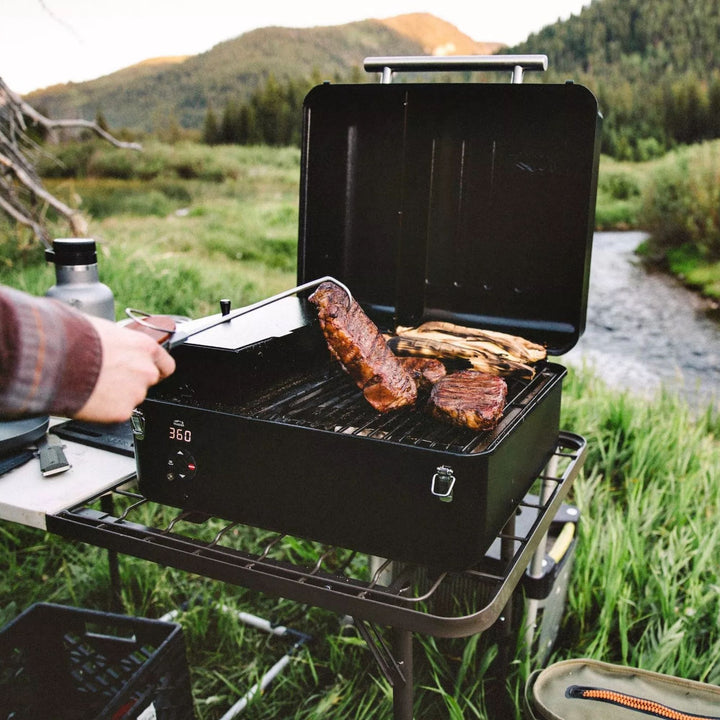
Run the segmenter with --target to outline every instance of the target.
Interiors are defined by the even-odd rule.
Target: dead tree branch
[[[74,236],[81,237],[87,235],[87,222],[80,213],[64,204],[45,189],[35,167],[32,157],[39,152],[39,148],[27,134],[27,120],[49,131],[62,128],[84,128],[92,131],[115,147],[132,150],[142,150],[139,143],[120,141],[105,130],[96,122],[83,119],[51,119],[40,113],[10,89],[0,76],[0,209],[15,221],[29,228],[47,248],[51,242],[44,224],[44,208],[51,207],[67,221]]]

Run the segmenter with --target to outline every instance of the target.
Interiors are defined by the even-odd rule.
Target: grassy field
[[[215,311],[218,299],[227,297],[237,306],[295,285],[297,234],[297,192],[299,176],[299,151],[292,149],[269,150],[265,148],[208,148],[194,144],[179,148],[169,155],[168,146],[150,145],[146,156],[135,156],[131,178],[106,177],[102,169],[111,166],[106,173],[121,174],[126,155],[112,151],[108,160],[100,149],[91,170],[102,177],[47,179],[48,188],[64,201],[91,217],[91,233],[98,243],[101,280],[114,289],[119,317],[127,305],[158,312],[196,316]],[[4,267],[0,264],[0,281],[41,294],[54,282],[53,269],[44,261],[41,249],[21,232],[8,228],[4,245]],[[56,237],[64,237],[68,231],[58,224]],[[155,175],[146,179],[145,165],[154,168]]]
[[[576,561],[563,623],[552,659],[587,656],[720,684],[720,577],[716,554],[720,541],[720,419],[712,409],[692,409],[666,393],[649,403],[610,389],[588,372],[570,369],[563,391],[562,426],[589,439],[588,460],[570,498],[582,512]],[[147,179],[52,179],[53,190],[93,211],[92,234],[99,241],[101,278],[115,290],[119,317],[125,306],[192,316],[214,311],[219,297],[230,297],[236,307],[295,284],[297,153],[293,150],[266,151],[250,148],[216,148],[211,156],[194,156],[195,169],[218,163],[234,172],[209,178],[167,169]],[[156,618],[189,602],[179,617],[185,631],[198,719],[217,720],[287,649],[287,641],[247,629],[230,614],[217,611],[219,604],[254,613],[311,635],[314,640],[300,650],[274,684],[241,715],[253,719],[303,718],[390,719],[392,693],[355,629],[330,613],[162,567],[130,557],[121,557],[122,605],[127,613]],[[109,610],[112,604],[105,551],[30,529],[0,522],[0,623],[37,600]],[[512,718],[496,710],[493,659],[498,651],[483,635],[460,641],[416,637],[416,718]],[[0,281],[40,294],[54,281],[38,247],[13,228],[1,228],[4,239]],[[516,717],[521,717],[521,690],[534,662],[520,645],[511,664],[507,686]],[[610,195],[636,196],[622,187],[625,177],[606,182]],[[174,162],[187,161],[180,149]],[[630,171],[615,166],[616,176]]]

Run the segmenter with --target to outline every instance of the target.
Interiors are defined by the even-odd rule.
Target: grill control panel
[[[191,479],[195,474],[197,467],[194,457],[186,450],[178,450],[171,453],[167,462],[167,471],[166,478],[171,482],[178,480],[182,481]]]
[[[170,448],[167,460],[166,477],[169,482],[192,480],[196,472],[197,465],[191,450],[191,445],[193,438],[192,430],[181,420],[173,420],[167,429],[167,436]]]

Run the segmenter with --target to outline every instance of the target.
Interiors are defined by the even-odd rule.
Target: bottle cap
[[[89,265],[97,263],[96,245],[95,240],[83,238],[64,238],[53,240],[53,248],[45,251],[46,260],[62,266]]]

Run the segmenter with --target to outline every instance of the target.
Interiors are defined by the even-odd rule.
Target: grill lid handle
[[[448,56],[391,56],[369,57],[364,59],[364,69],[368,72],[381,72],[381,84],[391,84],[394,71],[416,72],[423,71],[437,72],[450,70],[491,71],[511,71],[513,84],[522,83],[524,71],[547,71],[548,61],[547,55],[537,55],[470,55]]]
[[[146,332],[157,337],[157,341],[169,350],[183,343],[194,335],[222,324],[226,323],[235,318],[249,313],[270,304],[305,290],[314,288],[325,282],[332,282],[340,287],[347,295],[347,307],[350,308],[353,298],[351,293],[347,286],[332,276],[326,276],[307,282],[247,306],[215,316],[208,317],[186,322],[177,327],[170,316],[158,316],[133,308],[128,307],[125,311],[127,316],[133,321],[128,327]]]

